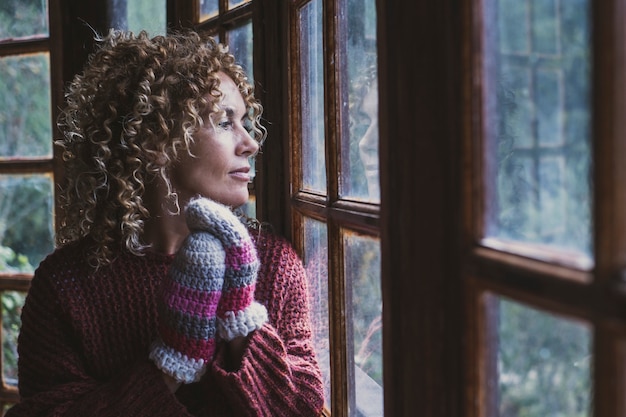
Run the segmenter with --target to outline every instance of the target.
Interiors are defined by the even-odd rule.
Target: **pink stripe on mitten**
[[[207,364],[212,361],[216,343],[216,313],[221,294],[226,266],[225,261],[226,256],[222,242],[213,233],[194,227],[194,217],[195,213],[192,201],[185,211],[190,233],[179,250],[164,282],[158,303],[159,315],[159,338],[152,344],[150,357],[161,370],[181,382],[188,383],[198,381],[205,372]]]
[[[255,247],[246,227],[232,212],[229,208],[206,198],[200,198],[193,201],[193,219],[189,221],[197,228],[213,233],[222,242],[225,252],[225,271],[221,297],[217,315],[217,327],[218,333],[222,339],[229,340],[241,336],[246,336],[251,332],[261,327],[267,320],[267,312],[264,306],[254,300],[254,296],[259,262]]]
[[[218,304],[221,297],[221,289],[218,291],[204,291],[185,287],[174,281],[169,287],[169,291],[164,297],[164,302],[167,308],[185,313],[191,315],[197,315],[201,317],[214,315],[215,310],[214,306]]]

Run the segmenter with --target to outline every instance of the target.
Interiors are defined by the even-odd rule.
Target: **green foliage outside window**
[[[14,291],[4,292],[1,299],[2,303],[2,345],[3,359],[2,368],[4,381],[11,385],[17,385],[18,375],[18,360],[17,345],[19,332],[21,325],[21,310],[25,300],[25,294]]]
[[[48,35],[47,4],[47,0],[2,0],[0,3],[0,39],[7,38],[16,38],[34,35]]]
[[[13,56],[0,58],[0,91],[4,91],[0,98],[0,157],[49,157],[52,153],[52,130],[50,104],[50,93],[49,58],[47,54],[41,53],[31,55]]]
[[[49,158],[52,154],[52,125],[50,107],[49,59],[46,53],[33,54],[0,58],[0,89],[4,92],[0,97],[0,158]],[[50,175],[0,175],[0,273],[31,273],[44,256],[53,249],[52,212],[52,183]],[[0,39],[17,39],[27,37],[48,35],[47,2],[40,0],[3,0],[0,4]],[[21,323],[20,316],[25,294],[15,291],[1,292],[2,318],[2,371],[5,382],[14,386],[17,382],[17,338]]]
[[[590,333],[588,327],[577,323],[561,319],[534,309],[506,300],[500,300],[499,305],[500,316],[498,361],[500,398],[498,415],[502,417],[586,417],[591,415],[591,358]]]
[[[2,292],[0,298],[1,303],[2,325],[2,369],[4,381],[11,385],[17,385],[17,363],[18,359],[17,348],[17,339],[21,324],[21,311],[25,298],[25,294],[15,291]],[[0,272],[27,272],[32,271],[32,266],[30,265],[26,256],[17,254],[10,248],[0,245]]]

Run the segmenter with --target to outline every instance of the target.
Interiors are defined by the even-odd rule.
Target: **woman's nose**
[[[378,144],[378,133],[376,124],[371,124],[363,136],[359,143],[359,149],[363,152],[370,153],[377,152]]]
[[[259,144],[245,128],[241,128],[242,132],[241,133],[243,139],[242,142],[242,153],[248,155],[254,155],[258,152],[259,148]]]

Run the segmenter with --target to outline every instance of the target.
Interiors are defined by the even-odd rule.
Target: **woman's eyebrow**
[[[233,118],[235,113],[233,108],[229,106],[230,107],[226,107],[223,109],[227,117],[232,118]]]
[[[218,110],[213,113],[219,114],[219,117],[224,117],[233,118],[235,114],[235,110],[232,106],[220,104],[219,106],[218,104]]]
[[[236,109],[232,106],[226,106],[222,108],[222,110],[227,118],[235,119],[236,117]],[[241,120],[246,119],[247,117],[247,112],[244,112],[241,118]]]

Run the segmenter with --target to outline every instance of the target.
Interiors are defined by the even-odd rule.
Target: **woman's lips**
[[[229,175],[235,179],[238,180],[245,182],[249,182],[250,180],[250,167],[244,167],[230,172]]]

